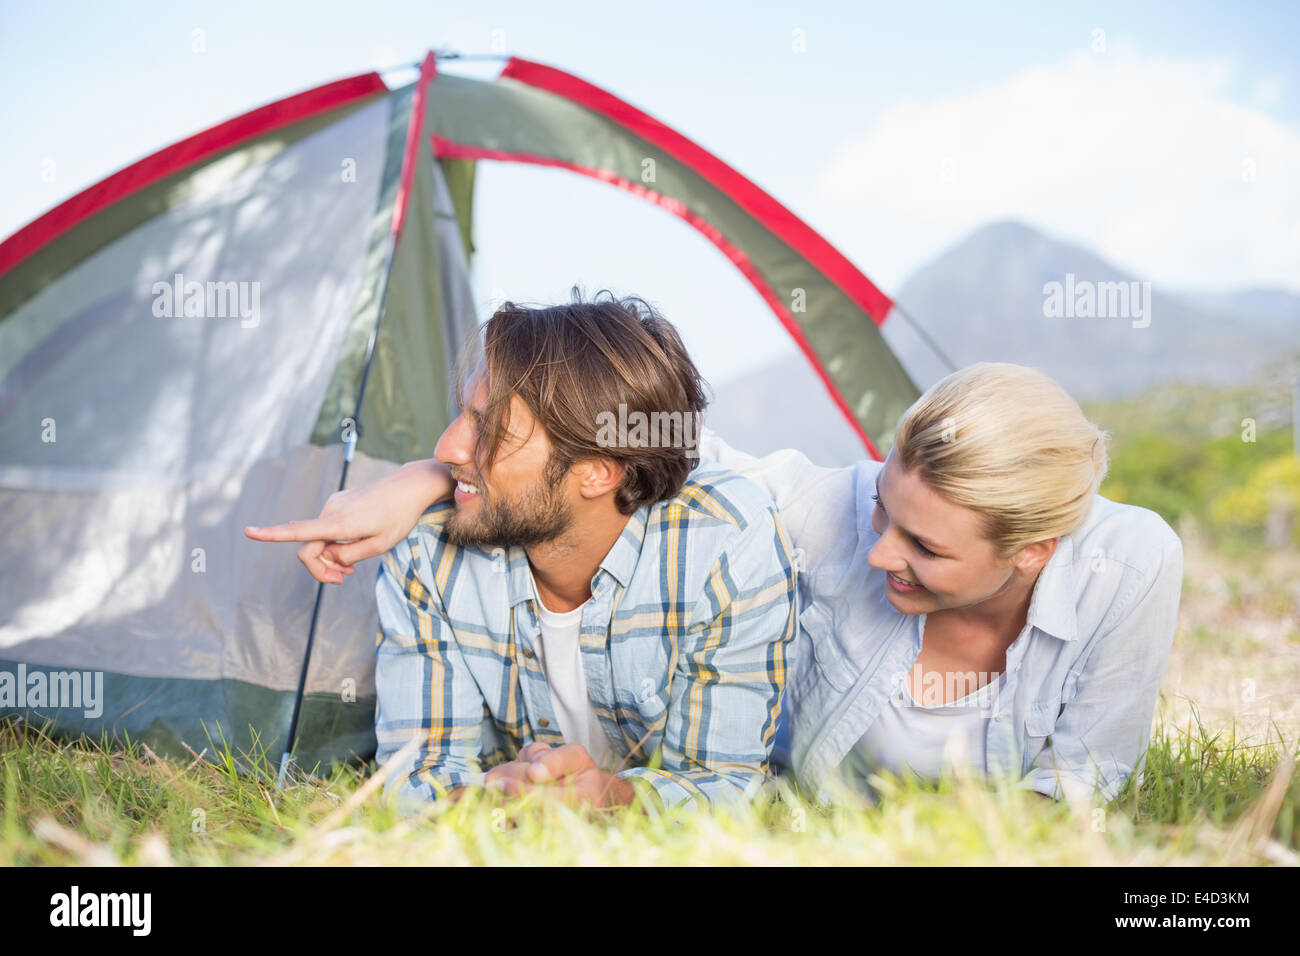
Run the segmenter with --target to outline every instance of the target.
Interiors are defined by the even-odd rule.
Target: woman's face
[[[929,487],[916,473],[903,470],[891,452],[877,478],[876,502],[871,518],[872,528],[881,536],[868,554],[868,564],[887,573],[886,594],[891,604],[902,613],[917,614],[980,604],[999,595],[1031,585],[1037,573],[1053,549],[1047,547],[1045,556],[1021,552],[1008,558],[998,558],[991,541],[984,536],[981,519],[974,510],[949,502]]]

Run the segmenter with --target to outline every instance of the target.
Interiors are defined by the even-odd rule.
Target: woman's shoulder
[[[1140,660],[1153,664],[1166,659],[1175,631],[1183,581],[1183,552],[1178,535],[1160,515],[1149,509],[1097,496],[1086,523],[1071,536],[1049,578],[1041,579],[1045,588],[1038,615],[1045,630],[1065,639],[1057,649],[1067,660],[1098,663],[1117,653],[1130,667]]]
[[[1090,620],[1102,625],[1128,616],[1133,609],[1152,601],[1159,602],[1181,591],[1183,576],[1182,544],[1176,533],[1160,515],[1147,508],[1114,501],[1097,494],[1088,518],[1082,527],[1070,537],[1072,545],[1072,583],[1081,625]]]
[[[1082,527],[1073,535],[1077,547],[1082,546],[1086,554],[1100,548],[1108,557],[1141,566],[1147,566],[1175,554],[1181,556],[1182,547],[1181,540],[1171,526],[1155,511],[1136,505],[1114,501],[1099,494],[1094,496],[1093,506]]]

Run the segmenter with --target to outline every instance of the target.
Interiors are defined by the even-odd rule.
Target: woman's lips
[[[887,579],[891,587],[898,592],[907,594],[916,593],[926,590],[924,587],[916,583],[906,581],[898,577],[891,572],[887,572]]]

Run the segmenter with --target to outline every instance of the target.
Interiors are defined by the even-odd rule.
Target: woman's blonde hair
[[[1108,466],[1106,443],[1108,435],[1088,420],[1077,403],[1053,380],[1036,369],[1008,363],[979,363],[955,372],[933,386],[905,412],[896,429],[892,452],[903,469],[916,472],[933,490],[951,502],[971,509],[983,516],[986,534],[1000,557],[1008,557],[1033,542],[1073,533],[1086,519]]]

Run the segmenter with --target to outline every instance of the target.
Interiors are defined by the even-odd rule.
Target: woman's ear
[[[1026,575],[1032,575],[1037,573],[1049,562],[1055,551],[1059,538],[1052,538],[1032,543],[1019,551],[1012,560],[1017,572]]]

